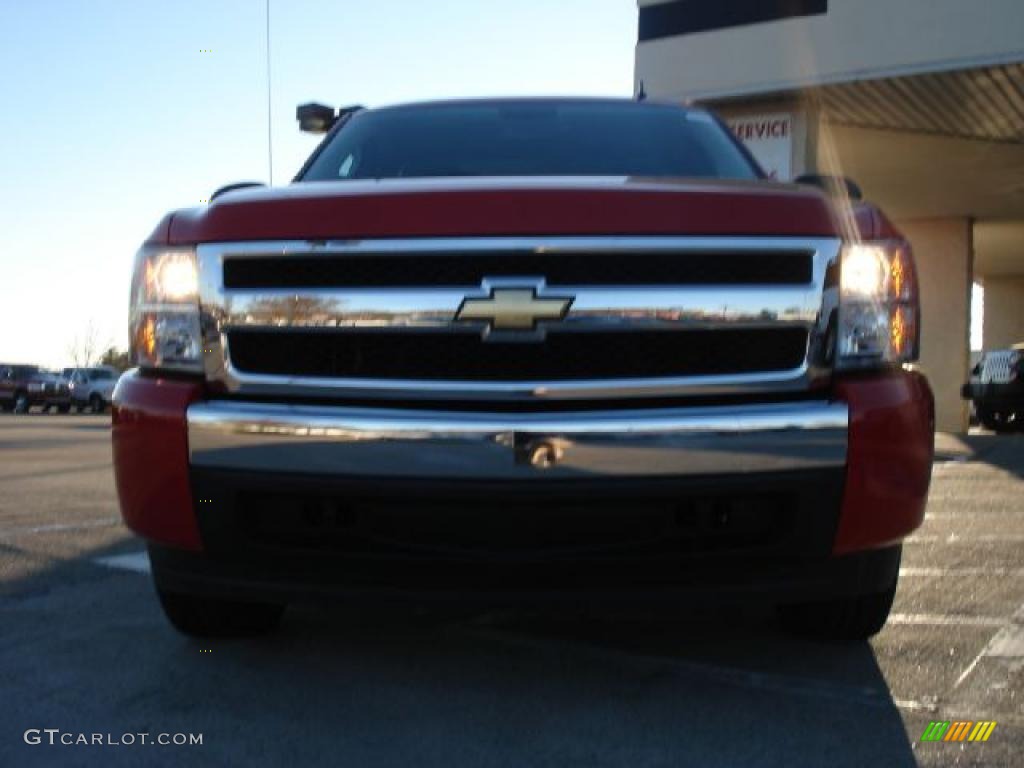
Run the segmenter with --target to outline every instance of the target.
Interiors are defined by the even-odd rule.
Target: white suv
[[[96,413],[103,412],[110,404],[112,396],[119,374],[117,370],[108,366],[63,369],[62,375],[68,380],[70,388],[72,405],[77,408],[89,408]]]

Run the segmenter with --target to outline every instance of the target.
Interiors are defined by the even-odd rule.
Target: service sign
[[[728,126],[744,143],[771,178],[789,182],[792,176],[793,126],[792,114],[784,113],[752,115],[727,120]]]

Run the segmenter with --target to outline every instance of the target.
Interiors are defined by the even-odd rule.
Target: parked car
[[[1001,433],[1024,429],[1024,343],[1019,343],[1008,349],[986,351],[971,371],[969,379],[962,388],[962,397],[972,402],[978,421],[986,428]]]
[[[136,254],[129,328],[136,369],[121,378],[113,399],[113,454],[121,511],[128,526],[147,540],[157,596],[172,625],[193,635],[266,631],[276,626],[288,601],[313,593],[425,594],[481,601],[660,598],[667,612],[681,612],[690,601],[740,595],[775,602],[787,627],[829,641],[863,641],[887,622],[899,573],[901,543],[923,520],[933,459],[934,403],[927,380],[907,365],[918,357],[919,298],[911,246],[886,217],[847,183],[785,184],[770,180],[724,124],[706,110],[651,101],[542,99],[435,103],[373,109],[299,108],[300,123],[328,133],[289,189],[235,188],[215,194],[209,205],[167,215]]]
[[[43,411],[52,410],[62,413],[68,413],[71,408],[71,398],[69,382],[53,371],[42,371],[37,387],[42,396],[34,404],[40,405]]]
[[[0,410],[22,412],[28,410],[28,379],[40,369],[36,366],[0,363]]]
[[[88,408],[95,413],[99,413],[105,410],[110,405],[113,393],[119,374],[117,370],[108,366],[98,366],[86,368],[67,368],[61,373],[69,383],[71,395],[71,403],[78,409]]]
[[[34,365],[8,364],[0,364],[0,408],[18,413],[26,413],[34,406],[40,406],[45,410],[51,407],[66,413],[70,408],[70,390],[57,374]]]

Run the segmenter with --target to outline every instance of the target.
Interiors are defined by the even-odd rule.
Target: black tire
[[[1013,431],[1020,426],[1020,420],[1015,413],[1004,411],[995,411],[988,408],[977,408],[979,420],[984,427],[989,430],[1001,434],[1005,434]]]
[[[30,405],[27,394],[25,391],[20,391],[15,393],[13,411],[18,414],[29,413]]]
[[[89,406],[93,413],[103,413],[106,408],[106,403],[99,394],[92,394],[89,399]]]
[[[238,637],[255,636],[270,633],[279,626],[285,606],[279,604],[238,602],[163,591],[157,589],[163,612],[171,624],[181,633],[191,637]]]
[[[58,412],[62,414],[66,414],[70,412],[71,408],[71,404],[65,404],[57,406]]]
[[[999,434],[1006,434],[1011,433],[1019,429],[1021,425],[1020,420],[1014,412],[998,412],[994,430]]]
[[[888,618],[896,592],[896,582],[890,588],[880,592],[816,602],[779,606],[779,618],[784,628],[791,633],[817,641],[836,644],[853,644],[865,641],[879,632],[884,626]]]

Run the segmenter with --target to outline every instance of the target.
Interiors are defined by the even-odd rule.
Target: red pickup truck
[[[922,522],[933,456],[934,408],[928,383],[910,365],[918,354],[919,289],[910,247],[879,210],[839,190],[770,182],[740,143],[706,110],[644,101],[563,99],[443,102],[374,109],[300,109],[300,118],[327,135],[289,187],[227,190],[205,207],[174,212],[163,219],[137,254],[131,293],[131,338],[136,370],[121,378],[113,398],[113,444],[118,492],[125,523],[146,540],[160,603],[175,628],[193,635],[260,632],[276,627],[286,604],[318,593],[525,602],[656,599],[675,612],[697,597],[770,599],[788,628],[831,641],[859,641],[883,627],[895,593],[902,540]]]

